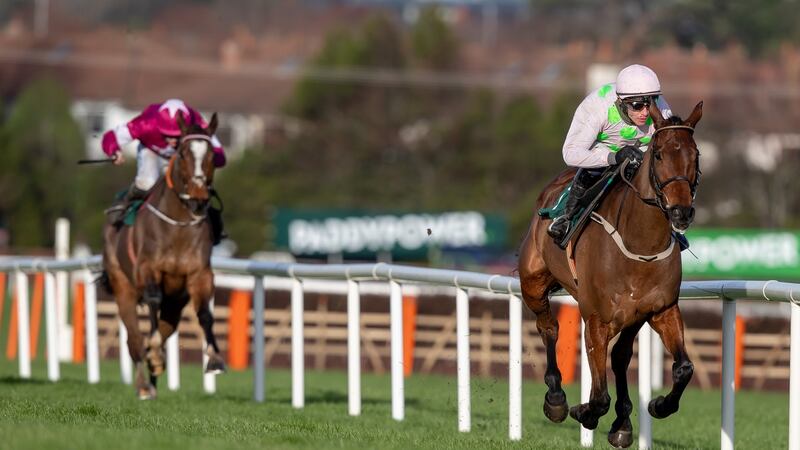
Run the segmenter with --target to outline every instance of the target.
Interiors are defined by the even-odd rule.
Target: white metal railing
[[[468,287],[507,296],[509,304],[509,437],[513,440],[521,439],[521,305],[519,280],[506,276],[385,264],[340,264],[326,265],[294,264],[212,257],[212,264],[216,272],[252,276],[254,318],[264,318],[264,283],[281,276],[291,280],[292,362],[292,405],[298,409],[304,406],[303,365],[303,307],[304,281],[317,279],[342,281],[348,300],[348,410],[351,415],[359,415],[361,410],[359,337],[357,324],[361,281],[384,281],[389,283],[391,344],[392,417],[399,421],[404,419],[404,397],[402,347],[402,285],[410,282],[456,287],[458,403],[458,430],[470,431],[469,347],[468,342]],[[681,299],[723,299],[723,333],[721,449],[732,449],[734,442],[734,407],[735,299],[744,299],[791,303],[791,342],[789,446],[790,450],[800,450],[800,285],[773,281],[708,281],[684,282],[681,287]],[[97,344],[96,295],[90,271],[100,267],[100,255],[76,260],[60,260],[25,258],[0,259],[0,272],[14,272],[19,306],[19,365],[20,377],[31,377],[27,338],[28,286],[24,272],[46,272],[79,271],[86,284],[87,378],[91,384],[99,381]],[[640,341],[639,351],[640,383],[647,387],[640,389],[640,408],[646,409],[652,378],[649,373],[651,366],[649,327],[642,327],[649,332]],[[254,400],[264,400],[263,325],[254,324]],[[58,380],[57,334],[49,324],[47,329],[48,378]],[[649,448],[652,444],[649,414],[643,413],[639,415],[639,448]],[[47,322],[55,309],[53,290],[56,284],[49,275],[45,284]],[[587,370],[582,370],[582,402],[587,401],[591,380]],[[123,344],[121,348],[122,379],[130,383],[129,371]],[[592,431],[582,429],[581,442],[583,446],[592,446]],[[206,375],[203,383],[207,393],[215,390],[214,377]],[[177,360],[177,341],[168,345],[168,357]],[[588,367],[584,355],[580,367]],[[169,386],[177,389],[177,380]],[[565,295],[561,301],[571,301]]]

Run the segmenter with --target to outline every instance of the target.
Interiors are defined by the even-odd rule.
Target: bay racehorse
[[[128,332],[128,348],[135,365],[135,388],[140,399],[154,398],[156,394],[156,378],[164,371],[164,345],[166,340],[177,328],[184,306],[190,301],[205,335],[209,360],[205,372],[216,373],[224,371],[224,365],[212,330],[213,318],[209,305],[214,289],[214,279],[210,264],[212,236],[207,213],[214,172],[211,138],[217,127],[217,118],[215,113],[206,129],[197,125],[187,126],[179,113],[178,120],[182,133],[177,149],[171,158],[165,175],[152,189],[137,214],[133,225],[118,228],[108,224],[104,231],[105,244],[103,257],[104,279],[111,293],[115,296],[120,316]],[[139,328],[137,306],[141,302],[149,307],[151,329],[146,342]],[[149,369],[149,380],[146,375],[144,365],[145,358]]]
[[[536,315],[537,327],[546,349],[547,365],[544,379],[548,387],[544,404],[545,415],[554,422],[562,422],[568,414],[590,430],[596,428],[600,417],[608,412],[611,401],[607,388],[606,365],[609,341],[620,335],[610,354],[617,389],[616,416],[608,435],[609,442],[616,447],[628,447],[632,442],[632,426],[630,420],[633,405],[629,397],[626,375],[632,355],[633,342],[640,328],[647,322],[657,332],[675,360],[672,368],[673,384],[670,394],[651,400],[648,410],[653,417],[664,418],[678,411],[680,398],[693,373],[693,366],[685,350],[682,318],[678,305],[681,276],[681,255],[672,232],[683,233],[693,221],[695,191],[700,180],[699,153],[692,133],[703,112],[700,101],[685,122],[675,115],[665,120],[653,102],[649,109],[656,128],[641,166],[630,180],[624,179],[611,188],[582,233],[573,239],[566,252],[558,247],[546,233],[547,223],[535,215],[520,250],[519,273],[524,301]],[[568,408],[556,359],[558,324],[551,311],[548,294],[562,287],[577,300],[586,327],[584,337],[592,380],[590,402]],[[576,174],[574,168],[564,171],[546,187],[538,199],[539,209],[551,205]]]

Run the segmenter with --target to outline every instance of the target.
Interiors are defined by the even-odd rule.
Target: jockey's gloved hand
[[[643,159],[643,152],[637,147],[628,145],[623,147],[617,152],[612,154],[614,159],[613,164],[616,165],[620,164],[626,160],[630,161],[629,166],[638,167],[642,163]]]

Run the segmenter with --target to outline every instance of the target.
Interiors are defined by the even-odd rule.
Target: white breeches
[[[169,161],[161,157],[153,151],[145,147],[140,145],[137,152],[137,171],[135,179],[135,185],[137,188],[145,191],[151,189],[166,170]]]

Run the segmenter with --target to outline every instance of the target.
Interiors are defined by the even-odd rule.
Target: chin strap
[[[595,212],[592,212],[591,219],[601,225],[612,238],[620,250],[627,258],[638,261],[645,262],[659,261],[667,258],[671,256],[676,243],[674,237],[670,233],[670,242],[668,247],[663,251],[654,255],[640,255],[630,252],[626,247],[617,229],[603,217],[599,214]]]

